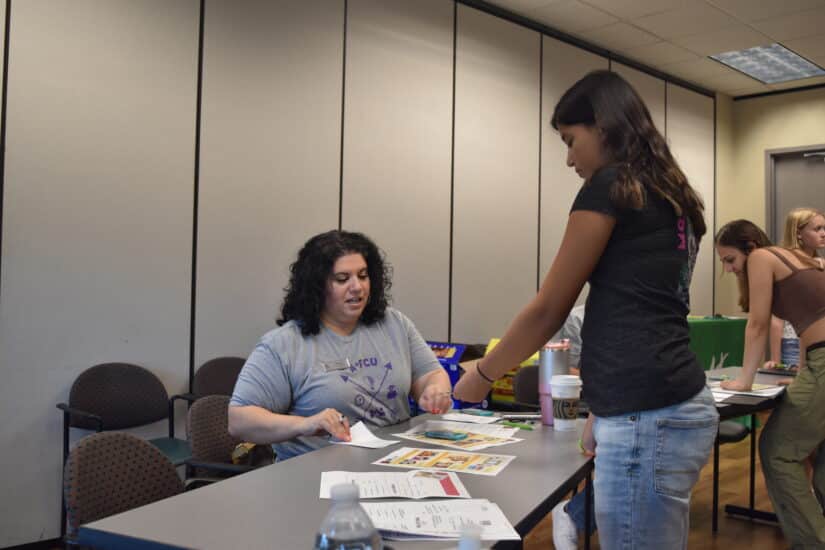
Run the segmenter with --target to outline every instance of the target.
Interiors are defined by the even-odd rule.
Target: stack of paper
[[[446,421],[429,420],[402,433],[392,434],[396,437],[433,445],[438,445],[461,450],[474,451],[482,450],[490,447],[504,445],[517,442],[523,440],[512,437],[519,429],[493,424],[485,425]],[[435,431],[459,432],[466,435],[465,439],[451,440],[429,437],[425,433]]]
[[[714,397],[715,402],[721,402],[734,395],[744,395],[770,398],[775,397],[782,393],[786,388],[786,386],[781,386],[765,384],[753,384],[751,390],[745,391],[735,391],[722,389],[719,382],[709,384],[712,393]]]
[[[471,414],[454,412],[443,414],[442,416],[443,420],[478,424],[491,424],[498,421],[502,418],[498,416],[483,416]]]
[[[430,449],[403,447],[372,463],[378,465],[392,467],[414,469],[424,469],[444,471],[451,471],[489,476],[494,476],[501,472],[516,456],[510,455],[499,455]]]
[[[399,442],[395,440],[386,440],[379,438],[372,433],[361,420],[350,428],[351,441],[343,441],[336,439],[330,441],[336,444],[363,447],[376,449],[386,447]]]
[[[485,499],[472,499],[467,500],[412,502],[361,503],[375,526],[380,531],[383,538],[390,540],[459,540],[463,526],[472,523],[480,527],[482,540],[520,540],[521,538],[509,522],[499,507]]]
[[[412,499],[435,498],[470,498],[469,493],[457,475],[451,472],[433,471],[422,471],[404,472],[357,472],[335,471],[322,472],[320,492],[320,498],[329,500],[331,489],[334,485],[351,483],[358,487],[360,499],[387,498],[408,498]]]

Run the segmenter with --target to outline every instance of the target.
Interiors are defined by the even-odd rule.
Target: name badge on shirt
[[[334,360],[320,361],[321,366],[327,373],[341,371],[347,371],[350,367],[349,362],[345,359],[343,360]]]

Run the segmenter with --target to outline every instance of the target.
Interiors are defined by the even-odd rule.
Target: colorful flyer
[[[489,476],[496,476],[516,457],[512,455],[497,455],[456,451],[445,451],[430,449],[403,447],[372,463],[376,465],[401,468],[440,470]]]
[[[429,420],[402,433],[392,434],[396,437],[422,443],[447,447],[460,450],[473,451],[478,451],[495,446],[499,446],[522,441],[522,439],[511,437],[519,429],[497,425],[469,425],[465,423],[448,421]],[[436,432],[454,434],[456,439],[447,439],[430,436]]]
[[[406,472],[362,472],[330,471],[322,472],[320,490],[320,499],[330,499],[331,488],[336,485],[344,483],[350,483],[358,486],[360,499],[393,498],[421,499],[428,498],[471,498],[459,477],[454,472],[418,470]]]

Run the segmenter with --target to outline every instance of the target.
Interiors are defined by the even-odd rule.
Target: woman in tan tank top
[[[801,251],[775,247],[754,249],[741,264],[745,277],[740,279],[740,299],[749,309],[743,366],[737,379],[723,382],[723,388],[734,390],[749,390],[762,360],[770,325],[771,313],[792,323],[799,334],[801,347],[805,351],[807,367],[800,371],[766,424],[760,439],[760,455],[767,488],[784,533],[793,548],[825,548],[825,519],[823,512],[825,493],[825,268],[820,260]],[[723,252],[737,243],[737,230],[746,220],[739,220],[723,227],[716,236],[716,245],[724,264]],[[825,219],[822,228],[816,223],[806,231],[797,231],[800,242],[810,237],[811,242],[825,244]],[[805,472],[804,461],[815,450],[819,450],[814,467],[814,495]]]
[[[791,210],[786,217],[784,231],[781,246],[788,249],[797,250],[813,258],[822,258],[822,253],[825,249],[825,216],[813,208],[803,207]],[[772,316],[770,335],[770,341],[771,359],[765,363],[764,368],[770,368],[776,367],[780,360],[780,353],[781,341],[786,321]],[[804,367],[804,352],[799,357],[799,368]]]

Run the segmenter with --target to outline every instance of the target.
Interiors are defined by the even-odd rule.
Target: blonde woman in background
[[[822,253],[825,249],[825,214],[815,209],[807,207],[802,207],[791,210],[786,217],[784,231],[781,246],[790,250],[796,250],[815,259],[820,263],[825,262],[822,258]],[[764,368],[774,368],[780,361],[780,355],[781,341],[785,327],[785,321],[774,316],[771,323],[770,340],[771,360],[765,363]],[[804,367],[804,354],[800,354],[799,361],[799,368]]]

